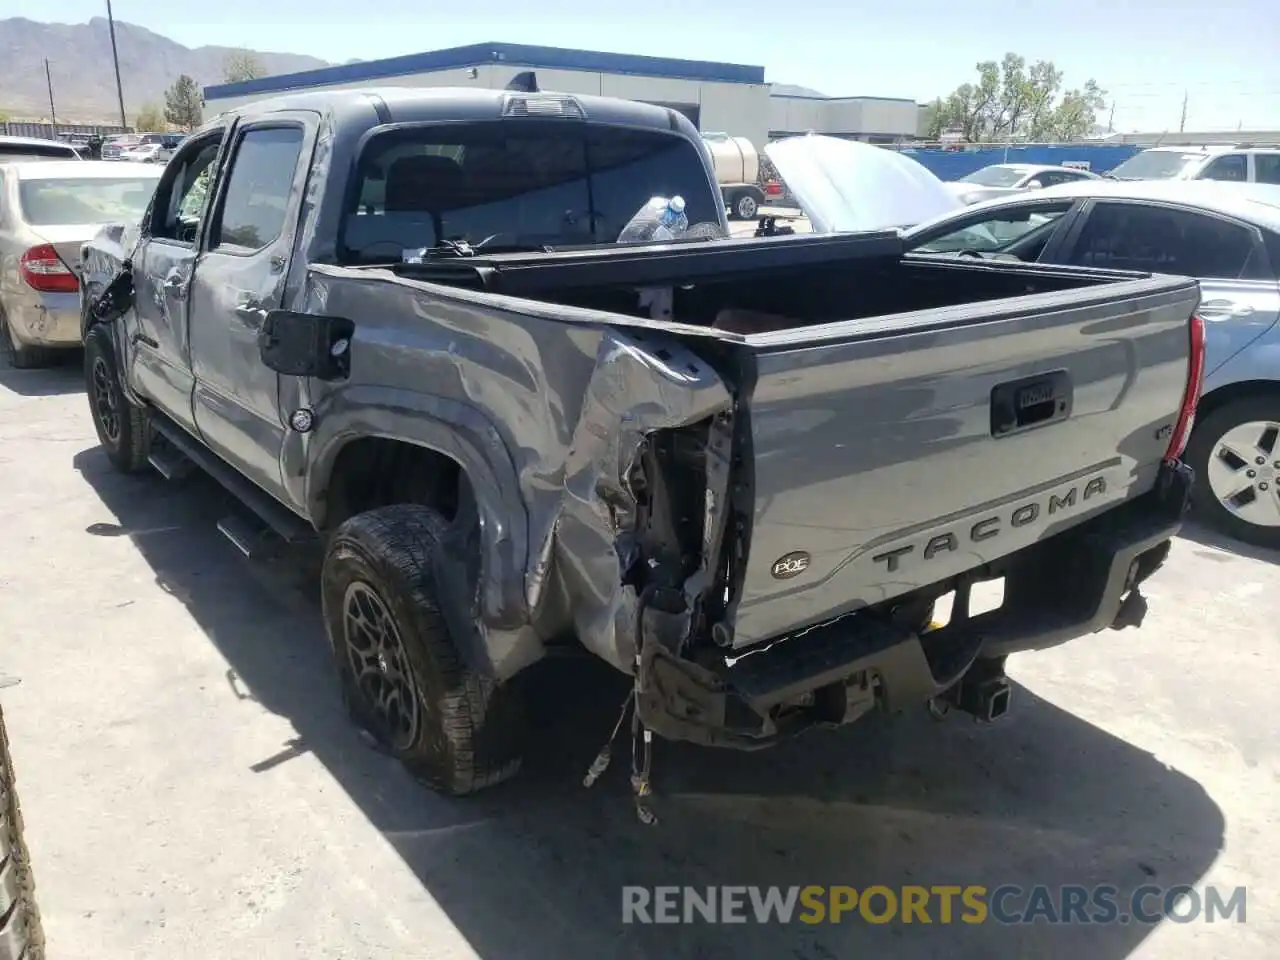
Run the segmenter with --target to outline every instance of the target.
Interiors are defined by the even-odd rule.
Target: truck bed
[[[568,457],[590,443],[585,430],[625,432],[624,422],[600,422],[593,400],[616,413],[630,402],[600,340],[654,352],[656,334],[708,365],[681,388],[670,372],[652,368],[645,403],[706,410],[680,394],[706,390],[699,377],[716,377],[731,397],[735,455],[732,481],[744,551],[731,578],[727,617],[734,647],[744,647],[946,580],[1050,537],[1152,489],[1180,408],[1188,375],[1189,319],[1199,299],[1194,280],[900,255],[894,233],[854,236],[731,241],[661,250],[606,249],[489,257],[399,269],[398,295],[415,300],[418,316],[460,316],[461,301],[497,311],[486,323],[488,344],[501,353],[531,339],[547,350],[549,333],[530,334],[529,322],[563,331],[575,357],[538,360],[566,376],[581,351],[595,354],[583,391],[561,382]],[[743,335],[711,327],[727,310],[764,312],[787,321],[769,332]],[[636,290],[658,286],[673,290],[672,323],[645,319]],[[353,380],[359,377],[359,356],[353,351]],[[329,308],[342,310],[329,289]]]

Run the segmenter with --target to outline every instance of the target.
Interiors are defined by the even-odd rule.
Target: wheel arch
[[[1241,399],[1258,396],[1270,396],[1280,400],[1280,381],[1261,379],[1252,379],[1231,382],[1204,394],[1197,405],[1196,418],[1197,422],[1231,403]]]
[[[305,501],[314,526],[322,532],[330,531],[354,513],[398,502],[415,502],[453,513],[473,507],[480,540],[479,600],[481,618],[491,627],[515,628],[529,622],[523,584],[528,554],[528,517],[511,456],[498,431],[476,408],[429,395],[391,396],[377,388],[353,388],[328,410],[318,409],[316,430],[308,437]],[[359,478],[373,468],[393,474],[362,490]],[[415,480],[424,486],[412,492]]]

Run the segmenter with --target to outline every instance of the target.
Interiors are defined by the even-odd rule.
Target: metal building
[[[613,96],[669,106],[687,115],[700,129],[746,137],[757,147],[782,134],[813,132],[884,141],[916,134],[916,102],[881,98],[824,98],[808,90],[801,97],[791,92],[797,88],[770,89],[762,66],[629,55],[503,43],[486,43],[206,87],[203,92],[208,114],[283,92],[320,88],[344,89],[365,86],[474,86],[493,89],[505,87],[517,73],[533,69],[541,89],[573,94]]]

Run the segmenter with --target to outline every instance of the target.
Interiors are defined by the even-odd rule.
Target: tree
[[[144,132],[162,132],[166,126],[165,112],[156,104],[152,103],[143,106],[135,118],[135,129]]]
[[[926,119],[930,139],[937,139],[943,132],[955,131],[971,142],[988,142],[1020,139],[1040,142],[1080,138],[1090,130],[1105,105],[1105,92],[1090,78],[1083,87],[1060,93],[1064,74],[1050,61],[1038,61],[1028,66],[1025,57],[1008,52],[1001,62],[987,61],[976,64],[977,81],[963,84],[946,97],[937,99]]]
[[[203,106],[200,90],[195,80],[186,74],[181,74],[175,81],[172,86],[165,91],[165,100],[164,117],[168,122],[185,131],[190,131],[201,123]]]
[[[224,78],[227,83],[239,82],[257,79],[266,75],[266,72],[256,55],[248,51],[241,51],[229,55],[224,62],[223,69]]]

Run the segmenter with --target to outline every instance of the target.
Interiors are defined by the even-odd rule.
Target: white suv
[[[1110,170],[1109,176],[1123,180],[1186,180],[1199,179],[1280,184],[1280,146],[1226,145],[1152,147],[1139,153]]]

